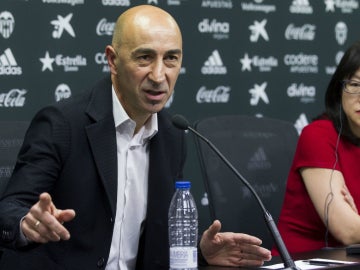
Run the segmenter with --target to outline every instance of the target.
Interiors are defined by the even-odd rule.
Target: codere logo
[[[17,62],[16,61],[10,48],[6,48],[8,49],[5,49],[4,53],[0,55],[0,75],[21,75],[22,73],[22,68],[18,66]]]

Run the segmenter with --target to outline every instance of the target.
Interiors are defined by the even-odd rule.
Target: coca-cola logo
[[[22,90],[18,89],[13,89],[6,93],[0,93],[0,107],[23,107],[25,103],[25,95],[27,92],[27,90],[23,89]]]
[[[196,96],[196,101],[199,103],[226,103],[229,101],[230,91],[230,87],[228,86],[218,86],[217,88],[213,89],[207,89],[203,85],[199,90]]]
[[[315,39],[315,34],[316,26],[311,24],[304,24],[303,26],[297,27],[293,24],[289,24],[285,31],[285,38],[288,40],[306,40],[311,41]]]
[[[115,24],[114,22],[108,22],[106,18],[102,18],[97,25],[96,30],[97,35],[101,36],[103,35],[107,35],[111,36],[112,35],[114,30]]]

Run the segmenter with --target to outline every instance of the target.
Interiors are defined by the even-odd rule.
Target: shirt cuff
[[[27,238],[24,234],[21,228],[21,224],[23,220],[26,217],[22,217],[24,218],[21,218],[19,225],[19,236],[16,243],[17,247],[23,247],[28,245],[33,242]]]

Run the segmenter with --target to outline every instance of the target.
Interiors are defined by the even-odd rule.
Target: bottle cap
[[[176,181],[175,186],[177,188],[190,188],[191,186],[191,182],[189,181]]]

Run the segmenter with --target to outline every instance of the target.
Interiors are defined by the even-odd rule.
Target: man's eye
[[[142,55],[137,57],[139,58],[137,59],[141,60],[145,60],[145,61],[150,59],[150,56],[148,55]]]
[[[151,55],[141,55],[136,57],[136,62],[140,65],[149,65],[151,63],[152,59]]]
[[[178,57],[174,55],[170,55],[166,57],[166,60],[174,61],[178,60]]]

